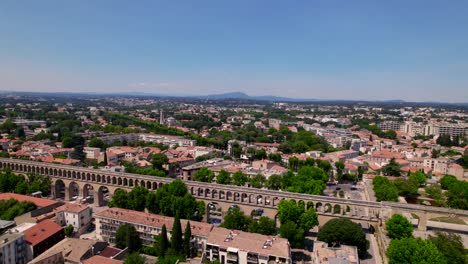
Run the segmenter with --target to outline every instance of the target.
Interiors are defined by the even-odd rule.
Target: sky
[[[0,5],[0,90],[17,91],[66,92],[139,92],[182,95],[201,95],[240,91],[252,95],[271,95],[301,98],[365,100],[386,100],[468,102],[468,1],[400,0],[339,1],[329,0],[278,1],[274,0],[207,0],[129,1],[111,0],[55,1],[49,0],[33,1],[1,0]]]

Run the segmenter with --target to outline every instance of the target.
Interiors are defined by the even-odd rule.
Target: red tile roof
[[[20,202],[27,201],[34,203],[37,207],[44,207],[49,206],[53,204],[58,203],[57,201],[41,198],[34,197],[30,196],[12,193],[1,193],[0,196],[0,200],[7,200],[14,199]]]
[[[28,229],[24,231],[26,241],[33,246],[37,245],[38,244],[52,236],[60,232],[62,232],[63,228],[54,222],[50,220],[45,220]]]
[[[103,249],[99,255],[108,258],[110,258],[115,256],[121,252],[123,251],[120,249],[108,246],[104,250]]]
[[[122,264],[123,262],[119,260],[112,259],[97,255],[83,261],[83,264]]]

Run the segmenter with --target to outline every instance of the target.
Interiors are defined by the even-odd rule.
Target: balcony
[[[237,254],[229,253],[227,255],[227,260],[232,261],[238,261],[238,256]]]

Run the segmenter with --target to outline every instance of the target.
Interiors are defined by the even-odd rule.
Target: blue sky
[[[338,99],[402,99],[410,101],[424,101],[433,100],[455,102],[468,101],[468,1],[421,1],[417,0],[371,1],[284,1],[267,0],[205,1],[120,1],[116,0],[82,1],[30,1],[2,0],[0,6],[0,90],[91,92],[146,92],[170,94],[203,94],[241,91],[253,95],[274,95],[301,98]]]

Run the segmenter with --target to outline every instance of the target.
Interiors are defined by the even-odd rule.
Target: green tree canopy
[[[191,249],[191,242],[192,236],[190,223],[188,220],[184,231],[183,242],[183,251],[186,257],[191,257],[192,250]]]
[[[244,186],[247,181],[248,183],[248,176],[241,171],[236,171],[232,176],[232,184],[239,186]]]
[[[211,183],[212,182],[214,177],[214,173],[209,169],[205,167],[203,167],[196,171],[193,177],[193,180],[203,182],[207,182]]]
[[[323,241],[331,245],[339,245],[343,244],[345,245],[356,246],[358,249],[358,253],[361,258],[365,256],[368,248],[369,248],[369,243],[366,239],[365,234],[361,227],[355,223],[348,219],[340,218],[334,218],[336,219],[329,220],[319,231],[317,238],[319,241]]]
[[[420,238],[403,238],[399,240],[391,240],[390,244],[387,250],[387,255],[389,259],[389,264],[408,264],[406,263],[427,264],[432,263],[443,264],[447,263],[445,258],[438,249],[432,242],[424,240]]]
[[[304,230],[297,225],[297,224],[292,221],[288,221],[286,222],[280,226],[280,236],[283,238],[288,239],[288,240],[292,247],[297,248],[299,248],[303,246],[304,242]]]
[[[452,233],[448,233],[437,231],[435,236],[429,236],[428,240],[432,242],[439,250],[440,253],[445,256],[448,264],[468,264],[468,253],[464,246],[460,236],[456,234]]]
[[[276,233],[276,224],[274,220],[264,216],[263,216],[257,221],[251,221],[251,223],[248,228],[248,231],[253,233],[257,233],[265,235],[275,235]]]
[[[136,252],[129,254],[125,259],[124,264],[145,264],[146,259],[145,257],[140,255],[138,252]]]
[[[413,228],[412,223],[406,218],[403,215],[399,214],[394,214],[390,219],[386,221],[386,227],[388,235],[391,239],[400,239],[410,237],[412,236]]]
[[[116,236],[115,241],[117,247],[121,249],[123,249],[128,247],[129,252],[135,252],[139,250],[141,248],[142,244],[141,240],[134,226],[129,224],[122,224],[124,225],[120,225],[116,232]]]
[[[155,153],[157,154],[153,154],[151,161],[152,165],[153,163],[153,168],[160,170],[164,170],[163,167],[164,165],[168,163],[169,160],[168,159],[166,155],[162,153]]]
[[[238,207],[235,207],[230,209],[224,218],[224,220],[220,227],[223,227],[229,229],[241,230],[242,231],[247,231],[250,225],[252,220],[241,211]]]
[[[216,177],[216,182],[219,184],[223,184],[227,185],[231,184],[231,177],[230,173],[223,169],[218,173],[218,175]]]

